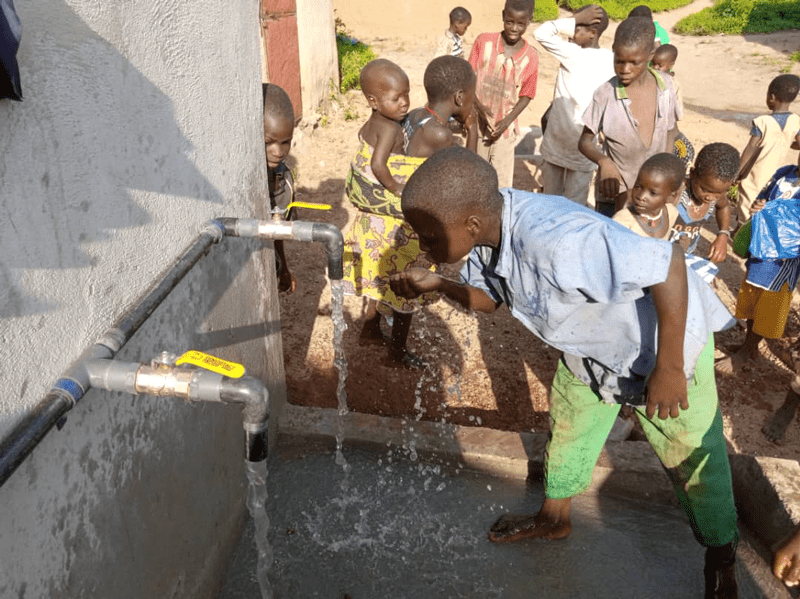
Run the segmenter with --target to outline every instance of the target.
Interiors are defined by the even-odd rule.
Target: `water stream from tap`
[[[267,475],[266,459],[260,462],[253,462],[245,461],[246,473],[249,483],[247,502],[247,506],[255,525],[255,536],[258,557],[257,562],[256,575],[261,591],[262,599],[272,599],[273,594],[269,579],[269,575],[273,560],[273,550],[268,539],[270,523],[265,507],[268,495],[266,483]]]
[[[339,416],[336,427],[336,463],[341,466],[347,472],[349,467],[343,453],[344,429],[344,417],[348,412],[346,388],[346,382],[348,371],[348,365],[343,346],[343,335],[347,327],[343,314],[343,303],[344,291],[343,282],[339,280],[332,280],[331,284],[332,310],[332,318],[334,326],[334,364],[338,372],[338,381],[336,394],[338,403],[338,410]]]

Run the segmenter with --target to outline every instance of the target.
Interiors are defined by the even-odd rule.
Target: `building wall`
[[[321,105],[325,105],[329,100],[331,93],[331,82],[337,88],[339,83],[338,60],[335,38],[335,26],[333,4],[332,0],[297,0],[297,20],[299,33],[299,48],[302,101],[305,108],[307,118]]]
[[[195,237],[203,222],[216,216],[260,216],[266,171],[262,136],[258,4],[249,0],[130,0],[120,3],[85,0],[31,0],[15,3],[24,27],[19,59],[25,101],[0,101],[0,183],[0,382],[0,439],[41,399],[55,379],[131,305]],[[243,518],[244,480],[241,415],[233,405],[185,405],[177,400],[90,391],[70,413],[64,430],[53,430],[0,490],[0,597],[53,598],[212,597]],[[162,350],[200,349],[241,362],[268,383],[278,406],[284,389],[272,245],[227,238],[210,251],[119,354],[118,359],[145,362]]]

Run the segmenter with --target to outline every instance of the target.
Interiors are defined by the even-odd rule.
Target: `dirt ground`
[[[350,372],[346,383],[350,410],[386,415],[430,419],[516,431],[547,431],[547,390],[552,380],[558,356],[513,319],[505,307],[490,315],[469,313],[444,300],[414,316],[409,347],[432,364],[423,373],[387,367],[384,350],[357,344],[364,306],[360,297],[345,297],[345,317],[349,327],[344,342]],[[744,36],[683,37],[669,31],[673,42],[681,51],[675,69],[683,87],[686,115],[679,127],[698,149],[709,142],[726,141],[741,150],[747,143],[750,120],[765,111],[766,85],[789,63],[787,55],[800,47],[800,31]],[[336,371],[333,366],[333,328],[330,316],[330,287],[326,279],[324,250],[317,244],[287,243],[288,262],[299,283],[296,293],[280,297],[286,373],[291,403],[335,408]],[[300,210],[301,219],[329,221],[346,230],[356,212],[343,195],[344,178],[357,145],[357,131],[368,116],[366,102],[358,91],[331,101],[327,114],[306,115],[295,137],[291,160],[298,174],[298,200],[332,204],[330,212]],[[335,10],[353,36],[373,46],[378,55],[396,62],[410,75],[412,107],[424,105],[423,72],[445,27],[453,1],[419,0],[382,4],[379,12],[371,0],[337,0]],[[735,378],[717,377],[726,435],[733,450],[750,454],[796,459],[800,451],[800,426],[795,419],[780,446],[766,440],[760,429],[783,400],[792,372],[762,343],[762,357]],[[532,39],[533,24],[525,36],[540,52],[540,71],[537,95],[521,118],[521,126],[536,127],[551,98],[558,63]],[[731,255],[723,266],[716,291],[732,311],[744,269],[742,261]],[[467,49],[478,32],[500,30],[501,1],[470,8],[474,21],[466,36]],[[514,187],[536,190],[537,167],[533,161],[517,160]],[[655,16],[668,31],[683,16],[708,5],[708,0],[699,0],[683,9]],[[800,317],[793,311],[787,329],[787,340],[773,345],[775,350],[800,337]],[[744,339],[743,327],[717,335],[717,347],[725,348]],[[610,48],[614,27],[613,22],[600,43]],[[800,75],[800,65],[794,64],[791,71]],[[787,163],[796,159],[787,154]]]

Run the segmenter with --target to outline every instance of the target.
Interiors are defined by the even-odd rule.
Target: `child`
[[[562,196],[586,206],[593,176],[596,165],[585,157],[578,149],[578,141],[584,126],[581,118],[597,87],[614,75],[612,51],[599,47],[599,38],[608,26],[608,16],[605,10],[596,5],[588,5],[578,10],[572,18],[559,19],[542,24],[534,33],[536,40],[560,62],[553,98],[542,140],[540,151],[544,161],[541,168],[544,193]],[[571,41],[563,40],[558,34],[567,34]]]
[[[732,318],[711,288],[687,270],[681,250],[665,241],[638,236],[587,209],[562,198],[508,189],[498,191],[494,171],[488,163],[462,148],[446,148],[428,159],[406,183],[401,208],[433,262],[452,263],[467,257],[460,284],[424,270],[412,269],[391,277],[394,291],[410,297],[437,290],[469,309],[491,312],[505,301],[514,316],[543,341],[564,352],[553,380],[550,406],[551,436],[546,452],[545,501],[538,515],[502,517],[492,528],[488,538],[496,543],[535,537],[560,540],[571,533],[570,498],[589,488],[593,468],[622,403],[634,405],[647,435],[671,478],[697,539],[706,547],[706,597],[736,597],[735,550],[737,531],[730,470],[714,380],[712,333],[732,325]]]
[[[747,331],[743,345],[731,356],[720,361],[719,368],[723,373],[734,374],[743,364],[757,356],[759,343],[764,338],[778,339],[782,337],[789,312],[793,291],[800,276],[800,231],[797,224],[800,220],[800,153],[795,165],[784,166],[776,171],[750,208],[752,215],[752,230],[745,276],[740,289],[735,317],[747,320]]]
[[[682,97],[682,89],[674,73],[674,67],[678,54],[677,48],[671,44],[664,44],[655,49],[651,65],[656,70],[671,76],[675,91],[679,115],[677,120],[682,120],[684,112]],[[689,168],[694,158],[694,149],[692,144],[678,128],[676,123],[676,137],[673,152],[678,157],[684,162],[685,168]]]
[[[349,200],[360,210],[348,234],[345,252],[345,291],[350,294],[367,296],[368,300],[364,324],[360,336],[361,344],[388,343],[390,365],[422,369],[426,362],[407,350],[406,345],[413,311],[432,298],[411,301],[396,297],[389,287],[388,275],[409,265],[424,267],[431,266],[421,257],[417,237],[403,219],[398,196],[403,187],[403,182],[422,161],[403,156],[404,134],[400,122],[408,112],[409,83],[407,76],[396,64],[384,59],[378,59],[366,64],[360,75],[362,90],[372,109],[372,115],[359,132],[360,147],[352,163],[346,182],[346,190]],[[391,338],[385,338],[381,330],[381,314],[393,317]]]
[[[632,186],[641,165],[649,156],[670,150],[674,144],[676,119],[679,115],[672,81],[647,66],[653,55],[654,26],[652,20],[642,17],[628,17],[617,27],[613,44],[615,76],[595,90],[592,102],[583,114],[584,129],[579,140],[579,149],[588,159],[599,165],[596,194],[596,210],[610,217],[626,204],[628,191]],[[594,137],[602,132],[604,137],[603,152],[594,145]]]
[[[685,170],[683,163],[678,157],[668,153],[661,153],[649,158],[641,167],[631,193],[631,203],[614,215],[613,220],[640,235],[664,240],[669,237],[672,225],[678,216],[678,212],[674,205],[680,196]]]
[[[502,12],[503,31],[499,33],[484,33],[479,35],[471,50],[469,61],[477,75],[477,91],[478,107],[482,116],[481,123],[482,142],[478,144],[478,152],[496,168],[500,187],[510,187],[513,181],[514,165],[514,150],[519,132],[517,119],[535,95],[538,72],[538,53],[522,38],[533,16],[533,0],[507,0]]]
[[[658,22],[653,19],[652,9],[645,5],[639,5],[630,11],[628,17],[644,17],[653,21],[655,29],[655,35],[654,42],[658,45],[668,44],[670,40],[668,33]]]
[[[758,117],[752,122],[751,137],[741,156],[739,179],[739,199],[737,205],[737,216],[741,226],[751,215],[751,205],[758,194],[776,171],[784,162],[786,154],[793,142],[800,145],[800,116],[789,112],[789,107],[800,91],[800,79],[796,75],[784,74],[773,79],[768,88],[766,103],[771,114]]]
[[[403,124],[407,142],[405,150],[408,156],[427,158],[438,150],[458,143],[449,125],[450,121],[454,120],[464,126],[467,136],[466,145],[470,149],[475,152],[478,136],[477,123],[473,109],[475,97],[476,76],[469,63],[451,56],[441,56],[433,60],[426,69],[423,81],[428,100],[427,105],[409,113]]]
[[[693,254],[696,250],[704,223],[714,214],[717,222],[718,232],[707,256],[711,262],[718,263],[727,259],[728,242],[730,238],[731,214],[731,206],[727,196],[728,191],[733,184],[738,170],[739,158],[736,149],[725,143],[712,143],[704,147],[697,156],[695,163],[687,178],[678,205],[678,216],[671,230],[669,241],[680,243],[687,254]]]
[[[450,25],[440,40],[435,54],[434,58],[447,55],[464,58],[463,43],[463,37],[472,20],[471,15],[466,8],[460,6],[453,9],[449,14]]]
[[[773,572],[776,577],[783,581],[788,586],[793,587],[800,584],[800,527],[798,527],[791,536],[785,541],[781,545],[776,551],[773,563]]]
[[[294,208],[286,215],[286,209],[293,200],[294,192],[294,181],[291,171],[284,162],[290,151],[295,121],[293,106],[290,99],[284,90],[275,84],[262,85],[264,133],[268,176],[268,189],[271,212],[279,211],[282,217],[290,220],[295,217]],[[279,292],[293,293],[296,288],[296,279],[289,269],[282,240],[275,240],[274,245],[276,260],[276,272]]]

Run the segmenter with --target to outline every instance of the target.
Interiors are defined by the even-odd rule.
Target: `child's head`
[[[682,186],[685,173],[685,168],[681,159],[670,153],[661,153],[648,158],[639,170],[636,181],[631,191],[631,199],[634,211],[638,214],[656,217],[660,215],[667,202],[673,203],[677,201]]]
[[[621,84],[626,87],[638,79],[646,70],[648,64],[652,58],[654,49],[655,29],[653,21],[644,17],[627,17],[616,29],[613,46],[615,73]]]
[[[640,5],[635,7],[629,12],[628,17],[643,17],[653,20],[652,10],[646,5]]]
[[[596,42],[607,28],[609,22],[607,13],[603,8],[598,5],[589,4],[582,7],[575,13],[576,15],[584,10],[595,9],[600,9],[602,13],[600,22],[590,25],[575,25],[574,34],[571,40],[582,48],[596,46]]]
[[[678,48],[671,44],[663,44],[656,49],[651,62],[653,68],[659,71],[668,73],[672,71],[678,55]]]
[[[472,19],[471,15],[466,8],[460,6],[455,8],[451,11],[449,16],[450,22],[450,30],[460,36],[464,35],[468,27],[471,25]]]
[[[440,56],[431,61],[426,69],[423,82],[429,105],[449,100],[454,103],[454,114],[465,120],[472,110],[475,96],[476,76],[474,71],[468,62],[460,58],[452,56]]]
[[[784,74],[778,76],[772,80],[768,88],[767,103],[768,107],[772,110],[774,105],[778,103],[784,104],[788,104],[794,101],[800,90],[800,78],[792,74]]]
[[[717,142],[707,145],[697,154],[694,165],[690,171],[689,182],[692,196],[705,203],[721,200],[725,196],[737,177],[740,164],[740,154],[731,144]]]
[[[503,200],[499,193],[496,171],[490,164],[473,152],[459,146],[451,146],[435,153],[422,164],[409,179],[402,193],[402,210],[405,218],[419,236],[420,246],[427,254],[427,258],[436,263],[454,263],[465,257],[485,234],[487,228],[502,210]]]
[[[280,165],[289,153],[293,136],[295,121],[293,105],[289,97],[283,89],[276,85],[267,83],[262,85],[264,133],[267,161],[268,167],[273,169]]]
[[[502,15],[504,27],[502,34],[505,42],[510,45],[516,44],[522,37],[531,21],[534,10],[534,0],[506,0]]]
[[[360,74],[360,82],[361,88],[372,110],[391,120],[400,121],[407,114],[410,102],[409,100],[410,86],[408,78],[404,71],[396,64],[386,59],[375,59],[363,67]]]

